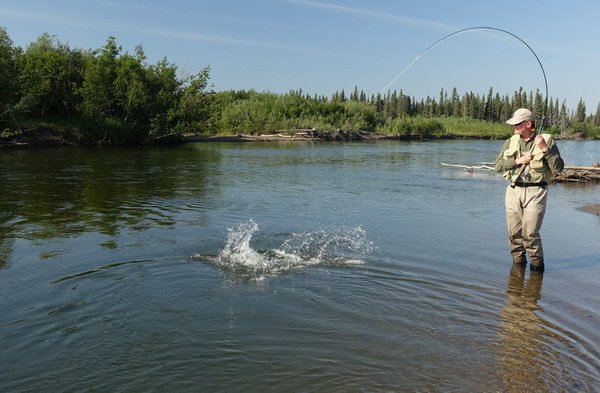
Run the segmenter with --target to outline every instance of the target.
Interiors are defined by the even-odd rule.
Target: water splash
[[[214,265],[217,269],[232,273],[244,280],[261,280],[267,277],[286,273],[308,267],[343,267],[354,266],[363,264],[366,257],[374,251],[373,243],[367,239],[366,233],[361,227],[332,229],[309,232],[255,236],[258,231],[258,224],[251,220],[234,228],[228,228],[228,236],[224,246],[216,256],[194,255],[193,258],[206,261]]]

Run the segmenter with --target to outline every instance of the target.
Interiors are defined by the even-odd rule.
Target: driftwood
[[[600,182],[600,164],[595,164],[592,166],[583,167],[571,166],[566,166],[562,172],[554,176],[551,182],[582,182],[586,183],[593,182]],[[464,165],[440,163],[440,165],[444,166],[461,168],[469,172],[472,172],[476,170],[495,170],[493,163],[478,163],[474,165]]]
[[[597,165],[589,167],[581,167],[569,166],[565,167],[562,173],[555,175],[552,181],[555,182],[600,182],[600,165]]]
[[[469,165],[448,164],[444,163],[440,163],[440,165],[445,166],[462,168],[468,171],[472,171],[478,169],[491,170],[496,169],[492,166],[488,165],[488,163],[481,163],[474,165],[469,166]]]

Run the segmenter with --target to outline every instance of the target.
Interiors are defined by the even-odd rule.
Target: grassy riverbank
[[[251,140],[277,140],[281,139],[310,140],[369,140],[394,138],[409,140],[455,139],[506,139],[512,134],[511,128],[505,124],[467,118],[441,117],[432,118],[412,117],[393,119],[380,125],[373,130],[349,129],[330,127],[291,128],[275,130],[243,130],[211,132],[186,132],[163,135],[159,138],[149,138],[136,144],[180,143],[188,141]],[[0,147],[19,146],[38,146],[108,144],[115,143],[101,139],[93,140],[82,138],[85,123],[71,120],[59,119],[30,120],[13,123],[0,132]],[[580,139],[581,135],[574,132],[559,134],[557,129],[548,129],[543,131],[554,134],[558,139]],[[94,133],[102,136],[101,130]]]

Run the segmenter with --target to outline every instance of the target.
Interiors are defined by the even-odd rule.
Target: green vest
[[[532,153],[533,157],[528,166],[521,175],[519,179],[524,182],[531,182],[535,183],[545,181],[547,182],[551,179],[552,175],[550,168],[544,163],[543,158],[544,154],[540,148],[535,144]],[[503,152],[503,158],[507,159],[511,157],[516,159],[522,156],[521,145],[520,143],[521,137],[520,135],[513,135],[510,140],[508,149]],[[518,167],[507,171],[503,174],[504,178],[509,179],[520,169]],[[548,145],[551,135],[543,133],[542,136]]]

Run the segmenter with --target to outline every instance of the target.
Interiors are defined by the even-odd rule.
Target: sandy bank
[[[594,214],[600,216],[600,204],[589,204],[591,205],[586,205],[579,208],[579,210],[580,210]]]

